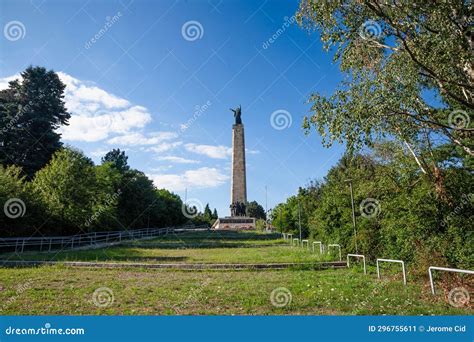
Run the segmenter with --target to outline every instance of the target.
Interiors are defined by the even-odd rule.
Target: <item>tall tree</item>
[[[120,192],[121,193],[118,206],[119,220],[122,229],[139,228],[143,228],[157,222],[157,216],[159,209],[163,205],[161,198],[156,195],[156,189],[152,181],[142,172],[133,169],[125,172],[123,177]]]
[[[453,157],[457,157],[459,163],[464,163],[474,155],[473,127],[474,117],[474,66],[472,58],[472,38],[470,18],[473,5],[467,1],[443,1],[439,2],[423,1],[408,2],[388,1],[325,1],[303,0],[297,15],[299,23],[310,30],[317,29],[326,49],[335,48],[334,57],[346,77],[334,94],[328,97],[315,93],[310,99],[313,103],[311,115],[305,119],[304,126],[308,130],[314,126],[323,137],[326,144],[330,145],[335,141],[345,141],[351,151],[367,145],[372,146],[377,139],[385,136],[397,139],[403,143],[407,153],[415,159],[421,172],[435,184],[438,195],[444,196],[443,172],[436,157],[436,148],[445,142],[453,145]]]
[[[247,203],[246,208],[246,215],[253,218],[265,220],[266,216],[264,208],[259,203],[255,201],[252,201]]]
[[[21,80],[10,81],[8,89],[0,91],[0,163],[4,165],[16,165],[21,167],[27,176],[31,178],[36,172],[48,163],[52,155],[61,148],[60,135],[56,130],[62,125],[67,125],[71,115],[67,112],[63,98],[65,86],[61,81],[56,73],[41,67],[28,67],[21,75]]]
[[[102,163],[111,162],[114,168],[115,168],[123,174],[124,173],[130,169],[129,165],[128,164],[128,156],[126,156],[125,151],[121,151],[120,149],[114,149],[110,151],[102,158]]]
[[[61,233],[68,233],[89,230],[88,221],[94,213],[95,205],[99,200],[98,193],[98,188],[93,163],[89,158],[85,157],[81,151],[65,148],[55,153],[50,163],[45,167],[36,173],[32,185],[35,196],[41,200],[45,205],[49,214],[58,224]]]

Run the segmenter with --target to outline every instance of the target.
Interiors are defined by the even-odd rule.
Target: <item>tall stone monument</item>
[[[247,195],[246,178],[245,142],[244,133],[244,128],[241,117],[241,106],[231,110],[234,114],[235,122],[232,127],[232,168],[231,191],[230,217],[219,218],[213,225],[213,229],[255,229],[255,219],[246,216]]]
[[[241,118],[241,106],[235,109],[230,109],[234,112],[235,122],[232,128],[232,170],[231,193],[231,216],[245,216],[245,208],[247,201],[246,176],[245,146],[244,129]]]

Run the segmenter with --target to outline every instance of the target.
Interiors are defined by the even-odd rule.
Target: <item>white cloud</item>
[[[97,111],[93,114],[77,115],[73,112],[69,121],[69,126],[63,126],[60,130],[63,136],[64,140],[93,142],[102,140],[108,138],[111,134],[126,133],[133,128],[142,128],[151,121],[151,117],[146,108],[139,106],[134,106],[127,109],[118,111],[108,110],[101,110]]]
[[[66,84],[65,97],[69,110],[76,112],[86,107],[93,108],[98,105],[107,109],[118,108],[125,108],[130,106],[129,101],[118,97],[100,88],[77,79],[63,72],[57,72],[58,75],[63,83]]]
[[[187,188],[189,189],[210,188],[217,187],[228,181],[229,177],[228,175],[224,174],[219,170],[215,168],[203,167],[202,168],[186,171],[181,174],[156,174],[148,175],[154,182],[155,186],[173,191],[181,191]]]
[[[111,144],[124,145],[154,145],[159,144],[165,141],[174,139],[179,136],[174,132],[154,132],[147,135],[140,133],[132,133],[126,134],[109,139],[107,143]]]
[[[192,143],[187,143],[185,147],[187,151],[205,155],[210,158],[219,159],[226,159],[232,154],[232,149],[226,146],[220,145],[200,145]]]
[[[169,151],[174,149],[182,145],[184,143],[180,141],[176,141],[174,142],[166,142],[158,144],[149,148],[145,150],[147,151],[151,151],[157,153],[161,153]]]
[[[19,78],[22,76],[19,74],[15,74],[15,75],[3,78],[0,78],[0,90],[2,90],[8,88],[8,84],[9,82]]]
[[[247,149],[246,147],[246,154],[259,154],[260,152],[259,150],[255,150]]]
[[[58,130],[62,135],[63,139],[67,141],[78,141],[93,142],[105,139],[116,134],[124,134],[129,132],[134,129],[140,129],[144,127],[152,121],[152,117],[147,108],[136,105],[131,105],[129,101],[114,95],[90,83],[75,78],[63,72],[57,72],[58,76],[66,86],[64,96],[66,107],[71,114],[69,122],[69,126],[63,126]],[[0,78],[0,89],[8,88],[8,82],[21,76],[15,75],[10,77]]]
[[[197,160],[187,159],[182,157],[176,156],[160,156],[162,157],[158,157],[157,160],[162,161],[171,162],[169,163],[186,164],[195,164],[200,162]]]
[[[98,150],[91,151],[90,154],[93,157],[100,158],[98,157],[103,157],[111,150],[100,149],[96,149]]]

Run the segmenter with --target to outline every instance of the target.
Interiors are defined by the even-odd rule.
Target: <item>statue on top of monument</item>
[[[233,111],[235,119],[235,124],[242,124],[241,115],[241,106],[239,105],[240,106],[235,109],[232,109],[232,108],[229,110]]]

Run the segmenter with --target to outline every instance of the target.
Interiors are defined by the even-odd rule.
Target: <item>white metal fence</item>
[[[119,231],[94,232],[69,236],[26,237],[0,238],[0,252],[11,252],[22,253],[27,250],[46,251],[50,251],[54,249],[71,249],[81,247],[98,245],[129,240],[151,238],[166,235],[170,233],[179,233],[194,230],[206,230],[210,228],[204,225],[202,226],[187,225],[187,226],[156,228],[146,228],[133,230]]]

